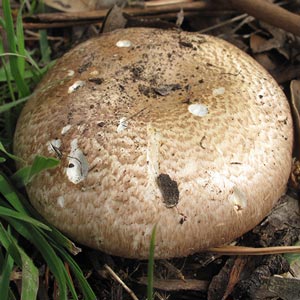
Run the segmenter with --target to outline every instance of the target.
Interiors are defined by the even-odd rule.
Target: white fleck
[[[54,139],[50,141],[47,144],[47,146],[49,153],[57,153],[57,150],[58,152],[61,146],[61,140],[59,139]]]
[[[159,131],[158,131],[150,125],[147,126],[147,130],[148,142],[146,155],[147,155],[148,174],[150,178],[151,178],[153,182],[156,182],[156,179],[159,174],[159,157],[161,141],[162,137]]]
[[[222,95],[225,93],[225,88],[223,87],[220,87],[213,89],[213,93],[212,91],[213,96],[217,96]]]
[[[68,92],[69,94],[74,92],[80,88],[81,87],[85,85],[85,82],[83,81],[79,81],[81,80],[77,81],[69,87]]]
[[[200,116],[200,117],[204,116],[208,114],[208,107],[206,105],[202,104],[192,104],[188,106],[188,108],[189,112],[196,116]]]
[[[130,47],[132,46],[132,42],[128,40],[119,40],[116,44],[117,47],[121,47],[122,48],[126,47]]]
[[[95,70],[93,71],[91,71],[90,74],[91,76],[95,76],[99,75],[99,71]]]
[[[65,200],[63,196],[59,196],[57,199],[57,204],[62,208],[64,208],[64,204]]]
[[[117,132],[119,133],[126,129],[128,127],[128,123],[126,118],[124,117],[119,120],[119,124],[117,128]]]
[[[232,190],[232,192],[229,196],[228,199],[233,205],[234,209],[238,212],[246,208],[247,204],[247,200],[246,196],[240,189],[235,186],[234,186]]]
[[[78,130],[80,134],[84,133],[84,132],[86,129],[87,125],[86,124],[82,124],[77,126],[77,130]]]
[[[86,158],[83,153],[78,147],[78,141],[79,140],[75,139],[71,142],[71,150],[68,156],[68,167],[66,168],[66,172],[67,176],[72,183],[76,184],[84,180],[86,177],[88,173],[89,166]]]
[[[281,122],[286,122],[288,118],[286,117],[288,116],[283,115],[279,115],[278,117],[278,121]]]
[[[74,70],[68,70],[67,76],[71,77],[75,74]]]
[[[71,125],[69,124],[65,126],[64,126],[61,131],[62,136],[63,135],[67,133],[71,127]]]

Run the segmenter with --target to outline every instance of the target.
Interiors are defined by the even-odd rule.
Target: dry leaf
[[[264,38],[256,34],[252,34],[250,37],[250,48],[251,48],[253,53],[260,53],[264,51],[264,46],[267,40]]]
[[[271,71],[275,70],[277,66],[274,61],[275,60],[272,60],[268,54],[269,53],[259,53],[254,55],[255,60],[261,64],[266,70]]]
[[[229,280],[224,294],[222,298],[222,300],[226,300],[232,292],[235,286],[241,279],[241,275],[243,270],[247,263],[248,259],[248,257],[242,257],[238,256],[235,260],[232,268],[229,275]]]
[[[250,38],[250,46],[254,54],[255,53],[260,53],[271,50],[272,49],[279,49],[281,46],[282,48],[282,42],[276,38],[268,39],[266,39],[256,34],[252,34]]]
[[[279,28],[271,25],[264,22],[260,22],[261,27],[263,28],[270,33],[273,37],[272,39],[268,40],[270,45],[273,45],[274,50],[275,49],[288,60],[290,59],[290,49],[286,47],[287,45],[288,34],[286,31]]]
[[[184,20],[184,12],[182,8],[181,9],[180,11],[177,15],[176,26],[180,28],[181,27]]]
[[[109,32],[110,32],[117,29],[124,28],[125,28],[127,21],[123,14],[123,10],[122,8],[117,6],[118,5],[113,5],[115,6],[111,9],[109,11],[106,16],[102,26],[101,31],[102,33]]]

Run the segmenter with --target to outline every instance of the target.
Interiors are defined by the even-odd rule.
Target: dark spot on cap
[[[94,83],[98,85],[102,84],[104,81],[104,79],[102,78],[97,78],[99,77],[95,78],[89,78],[88,81]]]
[[[194,47],[192,43],[187,41],[179,41],[179,44],[181,47],[194,48]]]
[[[177,205],[179,200],[179,193],[178,186],[176,181],[172,180],[168,174],[160,174],[157,178],[157,183],[162,195],[164,204],[169,208],[173,207]]]

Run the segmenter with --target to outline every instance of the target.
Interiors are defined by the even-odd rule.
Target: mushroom
[[[14,153],[30,163],[36,154],[58,157],[61,161],[59,167],[41,173],[26,187],[33,206],[51,223],[78,242],[114,255],[142,259],[147,258],[150,238],[153,228],[157,223],[155,257],[160,258],[180,257],[230,242],[254,227],[267,215],[285,190],[291,167],[293,135],[289,105],[282,91],[271,76],[249,56],[229,43],[215,37],[187,32],[140,28],[129,28],[115,31],[87,41],[65,54],[45,76],[23,110],[17,124],[14,143]]]

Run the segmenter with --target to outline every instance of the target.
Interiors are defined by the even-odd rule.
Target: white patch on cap
[[[63,135],[67,133],[71,127],[70,123],[69,125],[64,126],[61,131],[62,136]]]
[[[160,149],[162,142],[162,135],[159,130],[153,127],[151,123],[147,123],[147,142],[148,140],[146,151],[147,171],[148,175],[147,178],[148,180],[145,193],[143,195],[143,200],[151,202],[155,200],[153,199],[161,198],[161,192],[159,188],[158,189],[157,178],[160,173]]]
[[[90,74],[91,76],[95,76],[99,75],[99,71],[95,70],[93,71],[91,71]]]
[[[80,88],[81,87],[85,85],[85,82],[83,81],[79,81],[81,80],[77,81],[69,87],[68,92],[69,94],[74,92]]]
[[[213,90],[212,92],[213,96],[217,96],[222,95],[225,93],[225,88],[223,87],[219,87],[214,89]]]
[[[77,184],[85,179],[88,173],[89,166],[86,158],[83,153],[78,147],[78,141],[79,140],[75,139],[71,142],[71,150],[68,156],[68,166],[65,170],[68,178],[72,183]]]
[[[117,47],[123,48],[130,47],[132,46],[132,42],[128,40],[119,40],[116,44]]]
[[[159,174],[159,155],[160,151],[161,139],[162,138],[160,132],[158,131],[150,125],[147,127],[148,143],[147,150],[146,154],[147,156],[148,174],[151,180],[149,180],[156,183],[156,179]]]
[[[57,199],[57,204],[62,208],[64,208],[65,201],[63,196],[59,196]]]
[[[49,153],[57,153],[57,150],[59,150],[61,146],[61,140],[59,139],[54,139],[50,141],[47,144],[47,146]]]
[[[117,128],[117,132],[119,133],[123,131],[128,127],[128,123],[126,118],[124,117],[119,120],[119,124]]]
[[[192,104],[188,106],[188,108],[189,112],[196,116],[200,116],[200,117],[204,116],[208,114],[208,107],[206,105],[202,104]]]
[[[279,115],[278,117],[278,121],[281,122],[286,122],[288,118],[286,115]]]
[[[74,70],[68,70],[67,76],[71,77],[75,74]]]
[[[247,200],[246,196],[240,189],[235,186],[234,186],[232,190],[232,193],[229,195],[228,200],[232,203],[234,208],[236,212],[240,212],[241,211],[247,207]]]

